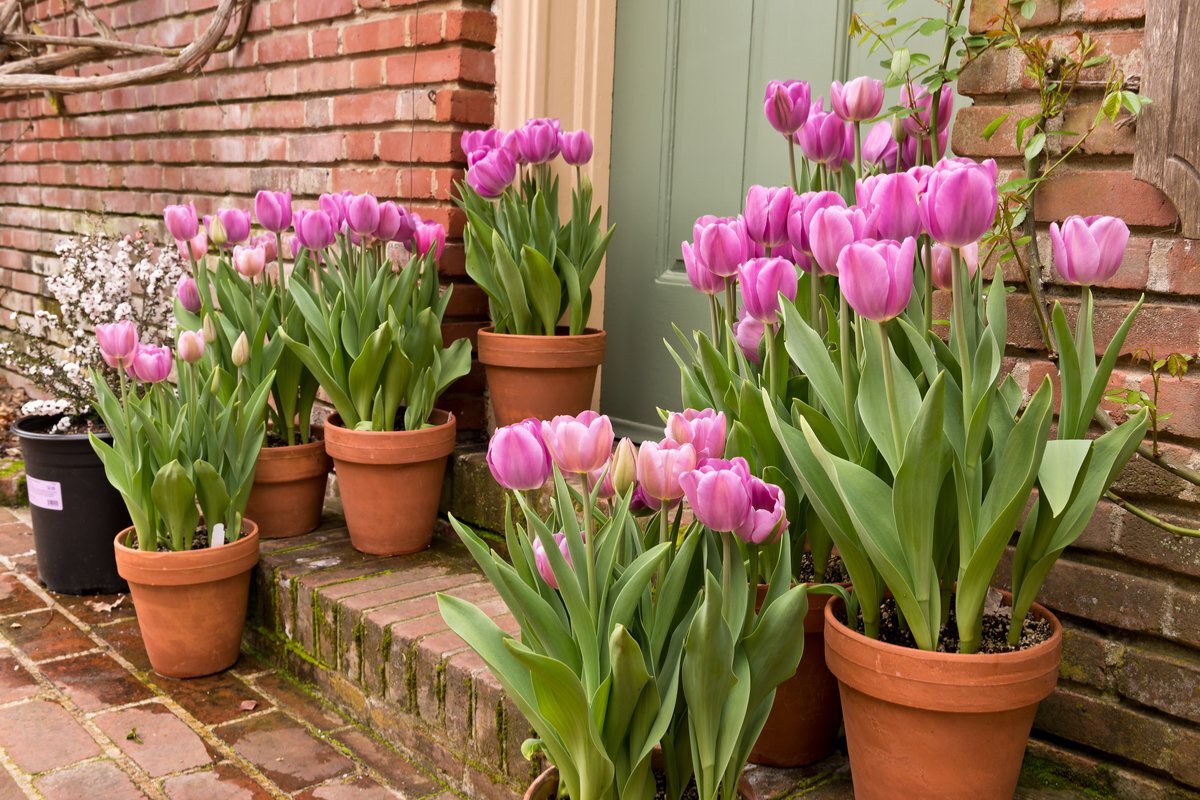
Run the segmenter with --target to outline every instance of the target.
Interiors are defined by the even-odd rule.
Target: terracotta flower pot
[[[128,582],[145,648],[154,671],[167,677],[180,678],[198,677],[217,673],[233,665],[238,659],[243,628],[246,616],[251,571],[259,559],[259,539],[257,524],[246,518],[243,523],[243,535],[235,542],[220,547],[182,552],[150,552],[128,547],[123,542],[134,528],[127,528],[116,536],[114,547],[119,574]]]
[[[841,715],[837,681],[825,662],[825,607],[832,598],[827,595],[809,594],[809,606],[804,622],[805,647],[795,675],[778,687],[772,710],[750,756],[750,763],[775,767],[790,768],[815,763],[829,757],[835,751]],[[760,584],[758,603],[762,601],[768,586]]]
[[[551,766],[540,774],[529,786],[524,795],[524,800],[552,800],[556,799],[559,779],[557,767]],[[738,792],[742,800],[758,800],[757,792],[744,775],[739,778]],[[652,757],[653,768],[659,771],[661,759],[660,751],[656,750]]]
[[[564,414],[575,415],[591,407],[598,367],[604,361],[606,332],[589,329],[583,334],[547,336],[497,334],[489,327],[478,331],[478,359],[485,367],[494,417],[498,426],[513,424],[527,418],[547,419]]]
[[[925,800],[1011,800],[1017,784],[1026,745],[1038,704],[1052,692],[1058,677],[1062,636],[1059,621],[1046,608],[1034,603],[1033,614],[1050,622],[1053,634],[1046,642],[1014,653],[969,655],[929,652],[882,643],[850,630],[834,613],[842,606],[839,600],[826,605],[826,661],[839,683],[856,800],[880,800],[909,797]]]
[[[252,489],[244,515],[260,521],[260,536],[264,538],[281,538],[299,535],[314,530],[320,523],[328,476],[332,463],[326,451],[323,439],[319,438],[312,442],[300,445],[262,448],[257,461]]]
[[[399,555],[417,552],[428,547],[432,538],[448,456],[454,451],[456,430],[454,415],[436,409],[431,416],[432,427],[411,431],[359,431],[344,427],[336,414],[325,423],[326,450],[334,462],[347,526],[353,546],[361,552],[377,555]]]

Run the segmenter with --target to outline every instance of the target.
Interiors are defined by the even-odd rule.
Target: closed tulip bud
[[[485,130],[472,130],[463,132],[460,139],[461,146],[464,153],[469,154],[479,150],[500,147],[505,133],[499,129],[493,127]]]
[[[241,209],[233,208],[223,208],[216,211],[216,216],[225,228],[228,243],[237,244],[249,240],[251,229],[251,219],[249,213]]]
[[[896,168],[899,147],[893,136],[892,123],[885,120],[875,123],[870,129],[862,144],[862,156],[865,163],[873,165],[886,172],[893,172]]]
[[[164,210],[164,221],[171,236],[178,241],[187,241],[196,237],[199,229],[199,223],[194,206],[190,203],[185,205],[169,205]]]
[[[744,526],[751,510],[748,466],[744,459],[737,458],[729,462],[714,460],[682,475],[680,481],[685,496],[697,519],[710,530],[721,532],[732,532]]]
[[[107,324],[100,324],[95,326],[95,334],[104,361],[111,367],[121,369],[130,365],[138,347],[138,335],[136,326],[132,321],[124,320],[119,322]]]
[[[250,243],[251,247],[261,247],[264,252],[264,257],[267,264],[276,261],[279,255],[279,241],[276,236],[268,233],[262,233],[252,239]],[[288,238],[282,237],[286,249],[288,245]],[[291,258],[291,253],[285,251],[285,256]]]
[[[834,81],[831,87],[831,105],[835,113],[842,119],[849,122],[862,121],[875,117],[882,109],[884,98],[883,81],[865,76],[861,76],[844,83]]]
[[[560,124],[557,119],[542,118],[528,120],[524,126],[515,132],[520,163],[537,164],[548,162],[558,155],[560,150],[559,138]]]
[[[431,221],[421,221],[414,231],[414,246],[416,255],[427,255],[432,252],[434,261],[440,260],[445,247],[446,235],[445,228],[439,223]]]
[[[375,239],[382,241],[391,241],[398,231],[401,223],[400,211],[398,206],[393,201],[386,201],[379,204],[379,221],[372,234]]]
[[[195,314],[200,312],[202,305],[201,299],[196,281],[189,276],[182,276],[179,281],[176,288],[176,296],[183,308],[189,312]]]
[[[571,132],[563,132],[559,134],[560,151],[565,162],[571,165],[578,166],[585,164],[591,160],[594,148],[592,138],[587,131],[583,129]]]
[[[788,241],[788,220],[792,202],[796,195],[790,187],[765,187],[753,184],[747,192],[744,210],[744,224],[749,239],[768,248],[778,247]]]
[[[850,244],[870,237],[875,218],[868,216],[861,208],[846,208],[838,206],[829,206],[820,209],[813,215],[809,228],[809,236],[813,251],[814,258],[821,272],[833,275],[838,275],[837,260],[844,248]]]
[[[1114,217],[1104,216],[1079,217],[1073,216],[1066,218],[1061,227],[1056,223],[1050,223],[1050,233],[1054,264],[1061,275],[1072,284],[1091,285],[1105,282],[1113,277],[1122,263],[1130,232],[1124,221]]]
[[[829,165],[840,164],[844,157],[847,130],[845,122],[834,113],[822,111],[819,100],[813,106],[804,127],[800,129],[796,135],[797,141],[805,155],[810,161],[822,163]]]
[[[683,490],[679,482],[682,475],[695,469],[698,463],[697,452],[691,444],[681,444],[666,438],[660,443],[646,441],[641,444],[638,451],[636,472],[638,483],[647,495],[661,501],[675,500],[683,497]]]
[[[540,538],[535,536],[532,542],[532,549],[535,560],[535,564],[539,574],[549,587],[557,590],[559,586],[544,546]],[[554,541],[567,564],[573,566],[567,541],[564,533],[554,533]]]
[[[292,223],[293,216],[291,194],[290,190],[281,192],[262,190],[255,195],[255,216],[261,226],[273,232],[277,233],[287,229]]]
[[[695,236],[694,252],[703,266],[710,272],[722,278],[728,278],[736,275],[740,264],[750,257],[750,242],[742,219],[708,217],[698,220],[693,229]]]
[[[226,228],[220,218],[216,216],[204,216],[204,223],[207,231],[209,240],[219,247],[225,245],[229,240]]]
[[[208,243],[207,232],[203,229],[199,229],[198,233],[192,238],[188,240],[177,240],[176,244],[182,258],[189,259],[193,261],[200,261],[208,253]]]
[[[312,250],[321,250],[328,247],[334,243],[336,235],[336,227],[332,218],[325,211],[300,209],[295,213],[295,228],[296,240],[302,247]]]
[[[178,357],[183,361],[189,363],[196,363],[203,357],[206,343],[203,331],[181,331],[178,336],[177,345]]]
[[[767,483],[756,477],[751,477],[747,482],[749,501],[749,512],[741,524],[732,531],[745,542],[757,545],[775,541],[788,526],[783,489],[776,485]]]
[[[142,382],[154,383],[166,380],[170,373],[173,361],[172,350],[168,347],[157,345],[149,345],[139,344],[129,368],[135,377]]]
[[[333,227],[335,233],[340,231],[345,220],[345,197],[341,194],[326,193],[321,195],[318,200],[319,209],[327,215],[332,223]]]
[[[684,241],[681,246],[683,260],[687,277],[692,286],[699,291],[711,295],[718,295],[724,291],[727,279],[709,270],[696,254],[695,249],[691,243]]]
[[[991,158],[981,164],[965,159],[943,159],[929,175],[925,189],[919,200],[919,211],[922,224],[934,240],[953,247],[961,247],[978,240],[991,228],[998,206],[998,194],[996,184],[996,163]]]
[[[503,149],[492,149],[480,156],[469,168],[466,178],[468,185],[482,197],[491,198],[500,197],[516,178],[516,161],[509,152]]]
[[[838,261],[840,288],[850,306],[861,316],[877,322],[884,322],[898,316],[908,305],[913,290],[913,269],[916,240],[908,237],[902,244],[893,241],[861,242],[851,244],[842,251]]]
[[[233,260],[236,271],[245,278],[252,280],[256,278],[263,272],[266,262],[265,249],[261,246],[250,247],[239,245],[234,247]]]
[[[812,255],[812,246],[809,230],[813,216],[821,209],[833,206],[845,207],[846,203],[839,193],[831,191],[809,192],[796,196],[789,210],[788,223],[788,238],[793,250]]]
[[[215,321],[212,315],[206,315],[203,322],[202,328],[206,342],[213,342],[217,341],[217,330]]]
[[[748,360],[753,363],[760,364],[762,360],[759,350],[765,331],[764,323],[747,314],[744,308],[733,328],[734,339]]]
[[[543,442],[540,421],[533,419],[528,420],[498,429],[489,442],[486,460],[494,479],[504,488],[519,491],[527,491],[540,488],[550,476],[552,471],[550,456]]]
[[[553,461],[563,472],[581,475],[601,468],[608,460],[612,452],[614,437],[610,418],[589,410],[575,416],[561,415],[542,423],[542,438]]]
[[[764,98],[764,112],[769,123],[773,128],[785,136],[790,136],[803,127],[809,115],[810,107],[810,87],[807,82],[795,80],[782,81],[772,80],[767,83]]]
[[[923,231],[918,205],[920,186],[918,180],[908,173],[885,173],[861,180],[855,185],[858,205],[873,208],[875,233],[878,238],[901,240],[910,236],[919,236]]]
[[[739,272],[743,298],[747,313],[765,324],[773,324],[777,322],[780,309],[779,294],[794,302],[798,288],[798,274],[795,265],[782,258],[759,258],[752,259],[744,264]]]
[[[346,222],[350,229],[360,235],[372,235],[379,224],[380,215],[379,204],[376,198],[370,194],[353,195],[346,204]]]
[[[679,444],[691,444],[695,449],[699,460],[723,457],[726,442],[727,422],[724,413],[710,408],[701,410],[687,409],[683,413],[672,412],[668,417],[665,429],[665,436]]]
[[[620,495],[624,496],[637,481],[637,449],[630,438],[624,437],[618,443],[614,454],[610,462],[609,476],[614,492]]]
[[[232,349],[231,356],[231,360],[235,367],[243,367],[250,361],[250,345],[246,334],[243,330],[239,335]]]
[[[932,253],[933,257],[932,280],[935,287],[945,290],[951,290],[953,281],[952,276],[952,249],[939,243],[934,243]],[[967,268],[969,276],[973,277],[978,269],[978,242],[964,246],[958,250]]]

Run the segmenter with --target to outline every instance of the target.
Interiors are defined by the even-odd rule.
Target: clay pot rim
[[[20,439],[26,439],[42,441],[71,441],[86,442],[90,441],[90,433],[72,434],[59,434],[31,431],[24,428],[24,424],[32,420],[41,419],[50,420],[60,418],[53,415],[34,414],[22,416],[13,421],[9,428],[10,432]],[[108,430],[94,434],[102,440],[111,441],[112,437]]]
[[[490,326],[479,331],[478,340],[478,358],[485,366],[508,367],[527,369],[556,369],[585,368],[599,365],[604,359],[607,335],[605,331],[589,328],[582,334],[543,335],[505,334],[496,333]]]
[[[237,541],[220,547],[200,550],[158,552],[144,551],[126,546],[122,541],[135,528],[131,525],[119,532],[114,539],[115,553],[119,575],[131,583],[160,586],[183,586],[223,580],[251,569],[259,559],[259,536],[257,523],[249,519],[243,519],[243,532]]]
[[[345,427],[336,413],[327,418],[325,426],[325,448],[328,455],[336,461],[364,464],[403,464],[424,462],[448,456],[454,451],[456,440],[456,418],[453,413],[436,408],[431,412],[430,421],[443,420],[420,430],[381,431],[362,431]]]
[[[558,785],[558,768],[552,765],[541,773],[531,782],[524,795],[524,800],[547,800],[556,794]],[[739,796],[744,800],[759,800],[757,792],[749,782],[744,772],[739,778]]]

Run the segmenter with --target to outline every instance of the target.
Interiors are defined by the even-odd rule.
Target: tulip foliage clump
[[[496,481],[511,491],[522,520],[506,525],[507,557],[499,555],[461,522],[452,519],[455,528],[516,619],[520,637],[514,637],[478,608],[451,595],[438,595],[441,611],[448,624],[484,659],[539,736],[530,746],[543,751],[559,773],[559,794],[582,800],[654,797],[651,752],[661,744],[668,797],[677,800],[692,780],[702,800],[735,798],[740,775],[770,711],[777,686],[797,670],[805,638],[798,635],[807,609],[806,587],[790,585],[790,550],[782,489],[751,476],[744,459],[724,460],[725,418],[710,409],[673,417],[662,442],[646,442],[637,450],[627,438],[615,448],[610,420],[591,411],[543,422],[530,420],[498,430],[488,448],[488,464]],[[554,488],[550,516],[539,516],[527,494],[550,480]],[[680,531],[681,501],[685,497],[697,520]],[[634,518],[646,512],[654,515],[645,529]],[[760,569],[770,578],[758,593]]]
[[[1057,301],[1050,316],[1060,356],[1061,410],[1054,430],[1051,380],[1045,378],[1029,395],[1001,368],[1007,339],[1007,304],[1001,269],[989,282],[980,267],[980,241],[991,230],[999,208],[995,162],[943,157],[951,114],[950,88],[942,87],[936,115],[931,94],[905,86],[895,125],[880,119],[863,140],[860,126],[883,111],[883,82],[862,78],[831,87],[832,112],[800,81],[770,82],[763,102],[767,121],[785,137],[792,165],[790,186],[750,188],[739,216],[700,218],[682,252],[690,283],[710,298],[711,329],[679,340],[684,405],[716,408],[730,420],[728,449],[787,489],[791,537],[812,552],[819,577],[835,546],[853,584],[853,601],[867,636],[879,637],[881,608],[889,594],[917,648],[935,650],[949,633],[962,653],[980,650],[986,602],[1005,549],[1016,531],[1008,646],[1018,646],[1029,609],[1057,556],[1081,533],[1101,496],[1139,445],[1148,425],[1145,409],[1096,439],[1087,433],[1140,302],[1096,357],[1090,286],[1110,279],[1121,262],[1129,232],[1120,219],[1071,217],[1050,229],[1055,263],[1064,279],[1081,287],[1081,304],[1073,327]],[[939,289],[949,317],[948,330],[934,322]],[[796,144],[805,156],[797,169]]]
[[[591,160],[594,145],[587,131],[562,132],[557,119],[533,119],[510,133],[497,129],[464,132],[461,143],[470,165],[464,182],[459,182],[457,203],[468,216],[464,236],[467,273],[488,295],[491,320],[497,334],[555,335],[565,315],[569,335],[583,334],[591,307],[591,287],[614,231],[602,227],[600,210],[592,211],[592,186],[579,167]],[[564,162],[576,168],[570,218],[563,225],[558,212],[558,178],[550,174],[550,164],[561,154]]]

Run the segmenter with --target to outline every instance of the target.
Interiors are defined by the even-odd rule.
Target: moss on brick
[[[1023,786],[1080,792],[1085,796],[1097,800],[1114,800],[1119,797],[1114,791],[1107,767],[1102,763],[1097,766],[1095,773],[1083,774],[1061,763],[1038,756],[1027,755],[1023,764],[1021,782]]]

